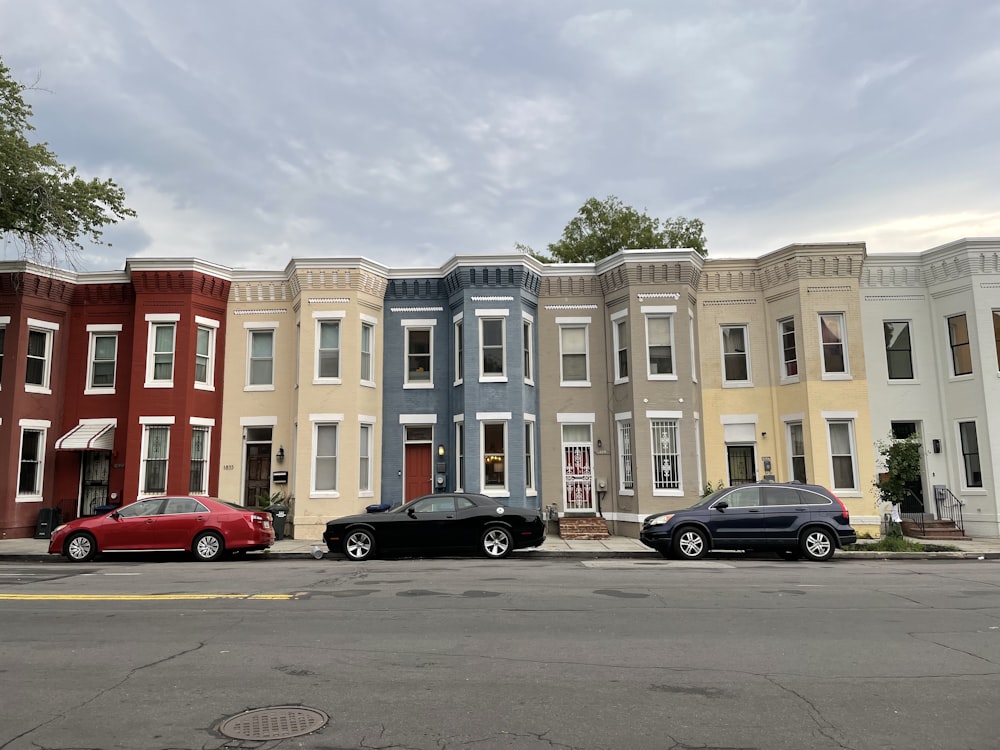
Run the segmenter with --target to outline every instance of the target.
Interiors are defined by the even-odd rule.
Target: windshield
[[[714,492],[702,498],[689,507],[693,509],[698,508],[706,508],[708,507],[722,496],[728,489],[727,489]]]

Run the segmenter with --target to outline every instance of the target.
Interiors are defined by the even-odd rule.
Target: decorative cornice
[[[276,315],[285,314],[289,311],[286,307],[279,309],[254,309],[236,310],[232,311],[232,315]]]
[[[346,297],[318,297],[316,298],[308,298],[308,303],[313,304],[349,304],[352,300]]]
[[[544,310],[594,310],[599,308],[596,304],[589,304],[571,305],[568,304],[564,305],[545,305]]]
[[[513,302],[514,298],[511,296],[472,296],[469,301],[476,302]]]
[[[681,297],[680,293],[673,292],[665,293],[638,293],[636,296],[639,302],[649,299],[671,299],[679,301]]]
[[[443,312],[444,308],[441,306],[430,306],[426,307],[389,307],[391,313],[413,313],[436,312]]]
[[[705,307],[714,306],[743,306],[756,305],[759,301],[755,299],[745,299],[714,299],[704,300],[700,303]]]

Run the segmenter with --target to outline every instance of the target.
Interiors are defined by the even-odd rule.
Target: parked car
[[[213,498],[197,496],[171,496],[147,498],[97,516],[80,518],[59,526],[53,531],[48,548],[49,553],[62,555],[74,562],[87,562],[97,555],[109,552],[163,551],[188,551],[199,561],[214,561],[224,554],[266,549],[274,543],[275,536],[270,514]]]
[[[468,493],[444,493],[423,496],[386,511],[379,505],[369,506],[369,512],[331,520],[327,523],[323,538],[331,552],[342,553],[353,561],[364,561],[379,552],[392,551],[437,552],[451,550],[477,550],[489,558],[504,558],[514,549],[539,546],[544,542],[546,526],[539,510],[506,506],[487,496]]]
[[[809,484],[763,482],[726,488],[706,496],[690,508],[651,515],[644,520],[640,534],[640,541],[667,557],[675,556],[684,559],[698,559],[711,550],[773,550],[786,559],[806,558],[816,561],[828,560],[838,547],[856,542],[856,532],[850,525],[849,512],[837,496],[822,486]]]

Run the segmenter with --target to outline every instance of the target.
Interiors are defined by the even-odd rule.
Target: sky
[[[37,86],[27,93],[37,137],[86,177],[114,178],[139,216],[104,232],[112,247],[88,246],[77,264],[81,271],[121,270],[128,257],[195,257],[234,268],[282,270],[291,258],[362,256],[389,267],[436,267],[456,254],[512,252],[518,242],[544,252],[587,199],[614,196],[652,216],[702,219],[710,257],[756,257],[793,243],[864,241],[870,253],[920,251],[966,237],[1000,237],[1000,0],[603,0],[0,0],[0,56],[18,81]]]

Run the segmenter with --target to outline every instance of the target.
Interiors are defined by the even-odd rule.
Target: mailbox
[[[287,484],[288,480],[288,471],[276,471],[272,473],[272,484]]]

